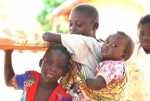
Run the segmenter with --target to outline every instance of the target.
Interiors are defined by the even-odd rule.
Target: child
[[[78,40],[78,36],[79,35],[75,35],[73,36],[77,36],[76,38],[69,35],[66,35],[66,37],[62,38],[62,41],[64,38],[64,44],[63,45],[67,47],[72,55],[74,61],[80,64],[80,66],[78,65],[81,70],[83,75],[84,75],[84,78],[94,78],[95,76],[96,71],[95,69],[96,65],[100,62],[99,52],[100,53],[99,47],[101,47],[101,42],[100,42],[95,39],[96,37],[95,33],[99,25],[99,17],[98,12],[96,8],[90,5],[86,4],[79,4],[81,5],[77,5],[72,11],[69,18],[69,30],[71,34],[76,34],[83,35],[83,41],[81,37]],[[61,43],[61,38],[63,35],[60,38],[60,36],[55,34],[50,36],[49,35],[47,36],[45,32],[45,35],[43,35],[44,40],[48,40],[51,43],[52,41],[57,43]],[[84,38],[84,36],[87,36],[91,38],[87,39],[89,38]],[[86,48],[88,44],[89,48],[84,49]],[[79,51],[83,49],[85,51]],[[89,40],[88,42],[84,40]],[[88,58],[84,58],[87,57],[88,55]],[[79,99],[80,101],[82,100],[80,99]],[[53,39],[51,40],[48,39]],[[90,41],[91,40],[93,41]],[[74,44],[75,43],[77,44]],[[64,45],[65,44],[67,45]],[[76,68],[76,65],[75,66]]]
[[[24,91],[23,96],[21,101],[71,101],[71,97],[70,96],[65,90],[58,82],[58,81],[61,77],[65,76],[66,73],[69,72],[70,68],[69,69],[70,63],[70,55],[66,48],[60,45],[55,45],[53,46],[48,48],[43,58],[43,60],[41,66],[41,73],[39,73],[35,71],[28,71],[24,74],[19,75],[15,75],[14,71],[12,67],[11,57],[12,53],[12,50],[5,50],[5,64],[4,68],[5,72],[5,79],[7,86],[15,87],[16,88],[21,89]]]
[[[70,15],[69,21],[69,25],[70,33],[73,34],[79,34],[77,35],[63,35],[61,36],[56,34],[52,34],[50,35],[47,33],[44,34],[43,37],[45,41],[53,42],[58,43],[62,43],[70,52],[73,56],[73,60],[81,64],[81,67],[87,67],[82,69],[82,73],[84,74],[85,78],[93,78],[94,76],[95,75],[92,75],[96,73],[95,69],[96,65],[100,62],[100,58],[99,55],[100,51],[99,47],[101,47],[101,42],[97,41],[95,38],[96,29],[98,28],[99,22],[99,17],[98,12],[95,7],[92,6],[87,4],[80,4],[73,9]],[[84,49],[87,45],[89,48]],[[85,36],[91,37],[89,38],[84,37]],[[79,35],[83,36],[83,37],[77,36]],[[84,52],[79,50],[82,50],[83,48]],[[84,58],[88,56],[90,58]],[[84,40],[89,40],[88,42]],[[75,44],[73,43],[78,42]],[[93,73],[91,72],[95,72]]]
[[[95,34],[97,29],[99,25],[99,17],[98,12],[96,8],[90,5],[86,4],[79,4],[81,5],[77,5],[72,11],[69,18],[69,30],[71,34],[79,34],[87,36],[90,36],[95,38],[96,36]]]
[[[143,98],[143,99],[139,101],[148,101],[150,98],[150,86],[149,71],[150,61],[149,63],[150,55],[150,14],[146,14],[148,15],[143,16],[140,20],[138,24],[138,33],[140,45],[138,49],[138,53],[134,60],[136,63],[139,75],[138,73],[136,77],[139,80],[134,83],[138,83],[140,82],[139,86],[137,86],[138,88],[138,93],[140,93],[140,98],[144,97]],[[136,96],[134,97],[137,98],[137,93],[135,91]]]
[[[93,38],[80,35],[74,35],[76,34],[68,35],[61,35],[61,36],[54,34],[50,33],[46,33],[43,35],[43,39],[46,41],[51,42],[57,42],[61,43],[68,49],[70,53],[72,53],[74,61],[78,62],[81,66],[81,75],[82,73],[84,77],[88,88],[90,88],[94,90],[98,90],[103,89],[103,88],[107,90],[108,85],[112,84],[113,81],[115,85],[116,81],[121,87],[124,82],[125,78],[125,71],[122,62],[123,60],[127,60],[131,55],[133,51],[133,43],[131,39],[125,34],[122,32],[117,32],[117,34],[115,34],[109,37],[106,42],[101,49],[101,46],[98,46],[98,45],[97,41]],[[105,61],[102,63],[107,63],[110,65],[111,62],[112,64],[110,68],[106,67],[107,66],[109,65],[105,64],[102,70],[101,69],[102,68],[97,68],[98,70],[100,69],[100,70],[97,74],[97,76],[95,75],[97,71],[96,72],[96,66],[98,63],[94,61],[99,60],[102,58],[104,60],[115,60],[113,61]],[[113,100],[112,96],[109,96],[111,92],[109,89],[109,95],[107,91],[107,93],[109,97],[105,96],[107,100],[108,98]],[[93,91],[85,94],[91,97]],[[94,95],[97,93],[93,93],[93,98],[90,98],[91,99],[96,99],[98,98]],[[119,91],[114,92],[116,93],[111,93],[118,95]],[[87,92],[91,91],[86,91],[86,89],[82,88]],[[119,88],[120,92],[122,88]],[[105,66],[106,68],[106,71],[104,68]],[[116,67],[120,67],[118,68],[116,70]],[[120,76],[119,78],[115,76]],[[116,98],[114,99],[118,99],[120,98]],[[93,65],[90,64],[94,63],[93,64]],[[114,86],[115,88],[117,87],[115,86]],[[100,93],[99,91],[98,95]],[[59,42],[58,40],[59,38]],[[75,45],[75,49],[74,47]],[[82,51],[83,49],[83,53]]]
[[[140,44],[141,46],[148,55],[150,52],[150,15],[145,15],[147,16],[142,17],[140,20],[138,25],[139,37]]]
[[[80,4],[78,5],[73,8],[69,17],[69,30],[71,34],[78,34],[80,35],[87,36],[91,37],[96,38],[96,30],[98,29],[99,25],[99,15],[97,10],[94,6],[87,4]],[[56,42],[61,43],[60,40],[61,40],[59,36],[55,35],[51,38],[55,39],[52,41]],[[98,45],[98,48],[101,43],[100,41],[95,41],[94,39],[94,43],[99,43],[95,46],[95,50],[96,49]],[[93,61],[96,61],[94,62],[93,62],[94,66],[93,67],[97,66],[94,64],[97,63],[101,60],[98,59]],[[99,55],[99,51],[97,51],[94,55],[98,53]],[[51,40],[50,45],[53,44]],[[73,47],[75,48],[79,46],[77,46],[77,45]],[[74,41],[77,39],[71,39]],[[91,45],[95,45],[93,44],[91,43]],[[82,52],[81,53],[82,55]],[[81,58],[80,59],[81,61]]]
[[[87,78],[86,83],[88,88],[84,91],[88,95],[93,92],[93,91],[89,89],[87,89],[90,88],[94,90],[98,90],[99,91],[95,91],[95,97],[96,101],[119,101],[121,96],[121,92],[123,91],[124,86],[126,79],[126,74],[124,62],[125,61],[129,59],[133,52],[134,45],[130,37],[125,34],[126,33],[120,32],[116,32],[118,33],[109,36],[104,43],[101,50],[102,60],[103,61],[99,63],[96,69],[97,69],[96,78],[94,79],[88,79]]]
[[[88,78],[93,78],[95,77],[96,69],[97,64],[100,62],[101,58],[100,54],[101,52],[100,53],[101,47],[100,49],[101,45],[95,38],[94,38],[86,36],[74,34],[65,34],[61,35],[55,34],[48,32],[47,32],[43,34],[43,38],[44,40],[49,42],[49,43],[53,42],[61,44],[65,46],[68,50],[72,56],[72,58],[75,62],[79,63],[81,68],[80,67],[82,74],[83,74],[85,79]]]

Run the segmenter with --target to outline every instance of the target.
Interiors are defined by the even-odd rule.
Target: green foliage
[[[57,7],[66,0],[43,0],[43,3],[45,7],[48,11],[50,11]]]
[[[49,13],[50,13],[57,7],[66,0],[42,0],[43,2],[44,8],[39,14],[37,17],[37,21],[42,25],[44,31],[48,31],[52,29],[52,23],[49,22],[47,17]]]
[[[68,33],[69,32],[68,25],[69,24],[63,23],[62,23],[58,25],[60,26],[57,28],[57,31],[60,33]]]

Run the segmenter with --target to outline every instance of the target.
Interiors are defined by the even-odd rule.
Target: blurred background
[[[140,18],[144,15],[150,13],[150,5],[149,7],[150,1],[148,0],[0,0],[0,37],[3,36],[9,36],[9,38],[11,38],[15,37],[15,38],[27,40],[32,41],[41,41],[41,36],[43,32],[48,31],[56,32],[61,33],[67,33],[68,31],[68,17],[72,8],[76,5],[80,3],[88,3],[95,6],[98,9],[100,18],[100,24],[99,28],[97,32],[97,38],[101,38],[105,39],[108,35],[113,33],[117,31],[118,30],[126,32],[128,35],[132,37],[136,44],[137,44],[138,40],[137,39],[137,24]],[[15,51],[13,55],[13,62],[14,68],[16,73],[22,73],[27,70],[34,69],[34,70],[38,70],[40,69],[38,63],[39,59],[43,56],[43,51],[35,51],[37,52],[29,51]],[[5,101],[19,101],[21,95],[21,91],[17,91],[12,89],[5,86],[4,82],[3,71],[4,59],[4,55],[3,50],[0,50],[0,69],[1,73],[0,80],[0,99],[5,99]]]

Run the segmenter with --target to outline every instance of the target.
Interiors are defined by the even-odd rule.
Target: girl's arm
[[[15,75],[12,65],[12,59],[11,61],[12,55],[12,50],[5,50],[5,54],[4,67],[4,76],[5,82],[7,86],[13,86],[12,83],[13,78]]]

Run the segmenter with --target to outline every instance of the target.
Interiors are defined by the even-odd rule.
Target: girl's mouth
[[[46,75],[48,78],[56,77],[55,76],[56,73],[52,72],[47,72]]]

